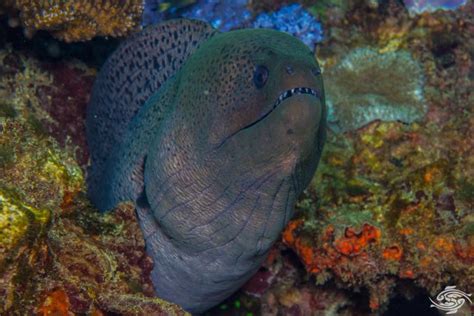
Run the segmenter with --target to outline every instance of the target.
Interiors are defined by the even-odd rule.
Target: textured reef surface
[[[414,10],[409,1],[352,1],[325,0],[316,2],[300,1],[302,10],[295,17],[320,21],[320,28],[301,31],[317,43],[316,56],[323,67],[328,102],[331,109],[331,129],[319,169],[311,184],[297,204],[296,215],[273,248],[261,269],[240,291],[208,313],[212,315],[348,315],[395,314],[394,305],[407,305],[410,313],[418,308],[411,302],[419,300],[423,308],[419,313],[435,313],[427,297],[434,297],[448,284],[470,293],[474,292],[474,95],[474,5],[472,1],[449,7],[457,10]],[[101,216],[91,207],[84,195],[84,171],[88,158],[84,134],[84,115],[98,62],[84,57],[81,62],[64,53],[50,57],[47,48],[39,46],[29,49],[27,38],[12,39],[5,34],[18,16],[27,33],[40,29],[48,30],[54,37],[66,40],[84,40],[96,35],[123,35],[135,28],[104,30],[103,25],[112,26],[120,15],[98,8],[91,10],[79,5],[88,1],[73,1],[78,5],[68,19],[49,21],[29,21],[36,7],[49,13],[54,6],[43,0],[25,10],[23,1],[6,1],[1,4],[4,14],[0,31],[0,314],[180,315],[185,313],[178,307],[154,297],[149,276],[153,263],[144,250],[144,242],[131,205],[123,204],[115,212]],[[262,16],[273,18],[282,10],[292,9],[289,1],[252,1],[240,7],[250,14],[247,22],[235,21],[229,28],[250,26]],[[145,14],[161,14],[159,18],[166,18],[178,12],[193,12],[214,1],[155,1],[155,11],[148,7],[144,6]],[[101,1],[102,7],[133,6],[133,1],[110,1]],[[130,10],[134,23],[142,23],[141,8]],[[39,32],[34,37],[55,44],[48,34]],[[102,22],[89,29],[81,23],[98,19]],[[281,28],[287,27],[288,17],[282,17],[276,24]],[[418,5],[436,4],[443,1],[422,1]]]
[[[49,31],[57,38],[69,42],[88,40],[96,36],[123,36],[128,34],[139,26],[143,10],[143,4],[141,0],[109,0],[101,1],[79,0],[66,1],[60,0],[45,1],[43,0],[4,0],[0,5],[0,9],[8,13],[10,17],[9,25],[14,25],[21,24],[25,29],[25,34],[31,37],[37,30],[45,30]]]
[[[84,178],[80,164],[87,161],[83,138],[83,113],[88,97],[94,72],[81,63],[61,64],[42,63],[22,54],[14,53],[9,47],[0,51],[1,77],[0,86],[0,314],[69,315],[73,313],[91,313],[98,316],[104,313],[116,313],[124,315],[150,314],[175,315],[185,314],[179,307],[153,297],[153,290],[149,276],[153,263],[144,251],[144,241],[135,216],[133,206],[123,204],[116,211],[103,217],[90,207],[84,193]]]
[[[215,28],[225,32],[235,29],[244,28],[266,28],[273,29],[289,33],[297,37],[307,45],[312,48],[323,39],[323,33],[321,23],[299,3],[282,5],[279,0],[275,2],[269,1],[227,0],[174,1],[178,3],[173,6],[173,1],[169,1],[145,0],[143,20],[142,23],[144,26],[156,23],[164,19],[182,17],[207,21]]]
[[[408,51],[402,50],[379,53],[375,49],[363,47],[352,50],[334,67],[329,67],[325,73],[325,80],[327,95],[327,103],[330,114],[329,123],[333,131],[347,131],[357,129],[375,120],[412,122],[423,118],[426,113],[426,105],[423,95],[423,75],[420,65],[413,59]]]

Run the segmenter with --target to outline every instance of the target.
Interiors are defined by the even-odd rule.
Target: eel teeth
[[[309,94],[318,97],[318,93],[314,90],[310,88],[304,87],[298,87],[296,88],[290,89],[280,94],[273,108],[275,108],[282,102],[286,99],[294,95],[299,94]]]

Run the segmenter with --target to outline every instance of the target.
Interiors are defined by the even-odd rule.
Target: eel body
[[[88,110],[86,124],[91,163],[88,172],[88,193],[92,202],[102,211],[110,210],[121,201],[134,200],[148,254],[154,259],[152,279],[157,295],[182,306],[192,313],[203,312],[228,297],[253,275],[291,217],[296,199],[312,178],[317,166],[325,140],[326,112],[322,79],[319,68],[310,49],[297,39],[287,34],[271,30],[249,29],[220,33],[204,22],[183,19],[168,21],[148,28],[126,40],[111,56],[100,71],[94,86]]]

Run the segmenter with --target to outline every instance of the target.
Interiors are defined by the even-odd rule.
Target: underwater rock
[[[339,132],[343,132],[357,129],[375,120],[392,121],[402,121],[406,123],[410,123],[423,118],[427,111],[426,103],[423,96],[424,80],[422,69],[418,62],[416,62],[408,51],[387,52],[382,54],[371,48],[357,48],[348,53],[340,62],[324,71],[325,79],[327,86],[326,92],[329,115],[328,120],[330,128]]]
[[[467,118],[457,117],[442,125],[409,126],[398,123],[373,123],[350,137],[339,134],[329,138],[320,168],[312,182],[318,186],[310,187],[298,205],[300,217],[290,222],[283,235],[284,242],[298,254],[307,271],[315,275],[317,284],[325,284],[330,278],[342,287],[358,289],[362,287],[368,289],[370,295],[369,304],[372,310],[384,309],[396,286],[404,280],[410,280],[433,295],[448,281],[469,292],[473,290],[474,237],[469,231],[474,221],[469,212],[470,199],[457,193],[446,198],[445,190],[459,191],[465,184],[464,170],[466,165],[472,165],[469,158],[473,150],[473,145],[465,152],[466,145],[458,142],[454,145],[453,140],[474,132],[472,128],[460,123]],[[446,139],[446,130],[457,130]],[[449,158],[454,151],[457,156],[455,160]],[[318,210],[315,214],[314,200],[318,203]],[[446,212],[451,212],[451,216],[446,217]]]
[[[6,107],[12,107],[12,111],[15,115],[4,116],[0,118],[0,143],[2,147],[0,154],[2,162],[0,169],[0,225],[1,229],[0,240],[0,304],[0,313],[16,311],[22,314],[32,310],[33,306],[25,304],[30,301],[30,296],[36,297],[35,291],[40,285],[32,276],[43,277],[45,272],[45,261],[47,256],[45,237],[53,215],[53,210],[59,208],[65,197],[78,191],[82,186],[82,172],[71,157],[65,153],[52,141],[39,131],[34,120],[22,116],[26,113],[10,104],[5,104]]]
[[[62,147],[69,146],[74,147],[75,153],[75,158],[81,167],[86,166],[88,159],[84,122],[86,113],[86,109],[95,76],[95,72],[86,67],[85,65],[79,62],[72,62],[68,64],[61,62],[55,63],[43,63],[39,65],[42,71],[49,73],[52,80],[50,84],[38,86],[36,93],[43,109],[47,112],[52,121],[43,122],[48,134],[53,136]]]
[[[71,310],[77,313],[86,313],[93,308],[104,311],[127,315],[149,314],[156,315],[185,315],[183,311],[175,305],[154,297],[154,291],[149,277],[154,262],[144,253],[145,245],[141,231],[136,221],[134,205],[128,204],[121,204],[115,211],[104,216],[93,211],[80,196],[62,209],[68,216],[63,216],[58,219],[48,232],[48,248],[53,259],[52,269],[55,273],[55,278],[49,281],[48,288],[64,288],[66,294],[71,302]]]
[[[15,15],[11,12],[17,12],[22,25],[25,29],[25,33],[31,36],[38,30],[47,30],[56,38],[69,42],[81,41],[88,40],[96,36],[114,36],[112,37],[124,36],[128,34],[139,26],[140,21],[143,9],[143,3],[139,0],[130,0],[124,1],[116,0],[96,1],[78,0],[70,1],[52,0],[54,1],[28,0],[13,0],[3,4],[3,6],[10,11],[10,19],[15,19]]]
[[[454,10],[464,5],[469,1],[466,0],[403,0],[403,2],[410,13],[419,14],[425,12],[433,12],[437,10]]]
[[[56,139],[61,147],[72,147],[75,153],[75,157],[81,166],[85,166],[88,158],[84,124],[85,112],[95,72],[82,63],[75,61],[66,64],[61,62],[55,63],[39,62],[20,54],[15,54],[9,50],[2,50],[0,54],[0,59],[3,65],[0,69],[5,75],[0,82],[0,87],[6,87],[0,93],[3,103],[1,109],[8,112],[3,115],[10,115],[21,121],[32,121],[37,129],[43,133],[51,135]]]
[[[293,4],[291,5],[281,7],[278,11],[269,13],[262,13],[256,17],[255,21],[251,24],[254,28],[269,28],[289,33],[298,38],[313,50],[315,45],[323,40],[322,26],[314,17],[299,4]]]
[[[152,315],[186,315],[179,307],[154,297],[150,274],[153,264],[145,252],[143,236],[136,220],[134,207],[121,204],[113,214],[103,216],[92,208],[82,192],[84,188],[83,173],[74,157],[74,149],[69,146],[60,146],[55,138],[48,134],[47,123],[53,124],[56,118],[52,119],[44,100],[55,99],[58,71],[55,67],[42,69],[39,62],[24,55],[2,50],[0,54],[0,69],[4,75],[0,79],[0,234],[0,314],[11,315],[49,315],[56,312],[65,314],[100,312],[133,315],[144,313]],[[71,97],[70,103],[65,102],[63,107],[76,106],[75,93],[80,93],[81,89],[68,90],[78,82],[70,80],[65,86],[57,85],[69,91],[61,91],[64,98]],[[72,71],[73,65],[58,66],[67,73],[77,74],[80,82],[82,73]]]

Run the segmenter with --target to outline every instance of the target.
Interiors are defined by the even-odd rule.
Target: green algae
[[[4,168],[13,163],[15,159],[15,155],[14,154],[7,145],[0,145],[0,167]]]
[[[463,178],[459,180],[459,189],[457,192],[457,196],[458,194],[459,198],[470,204],[474,204],[474,182],[473,182],[466,178]]]
[[[17,112],[13,106],[3,101],[0,101],[0,117],[7,118],[13,118],[17,116]]]
[[[10,249],[19,242],[19,241],[25,234],[27,230],[29,221],[28,213],[29,209],[24,207],[19,203],[15,203],[10,196],[6,196],[4,192],[0,191],[0,243],[5,249]]]

